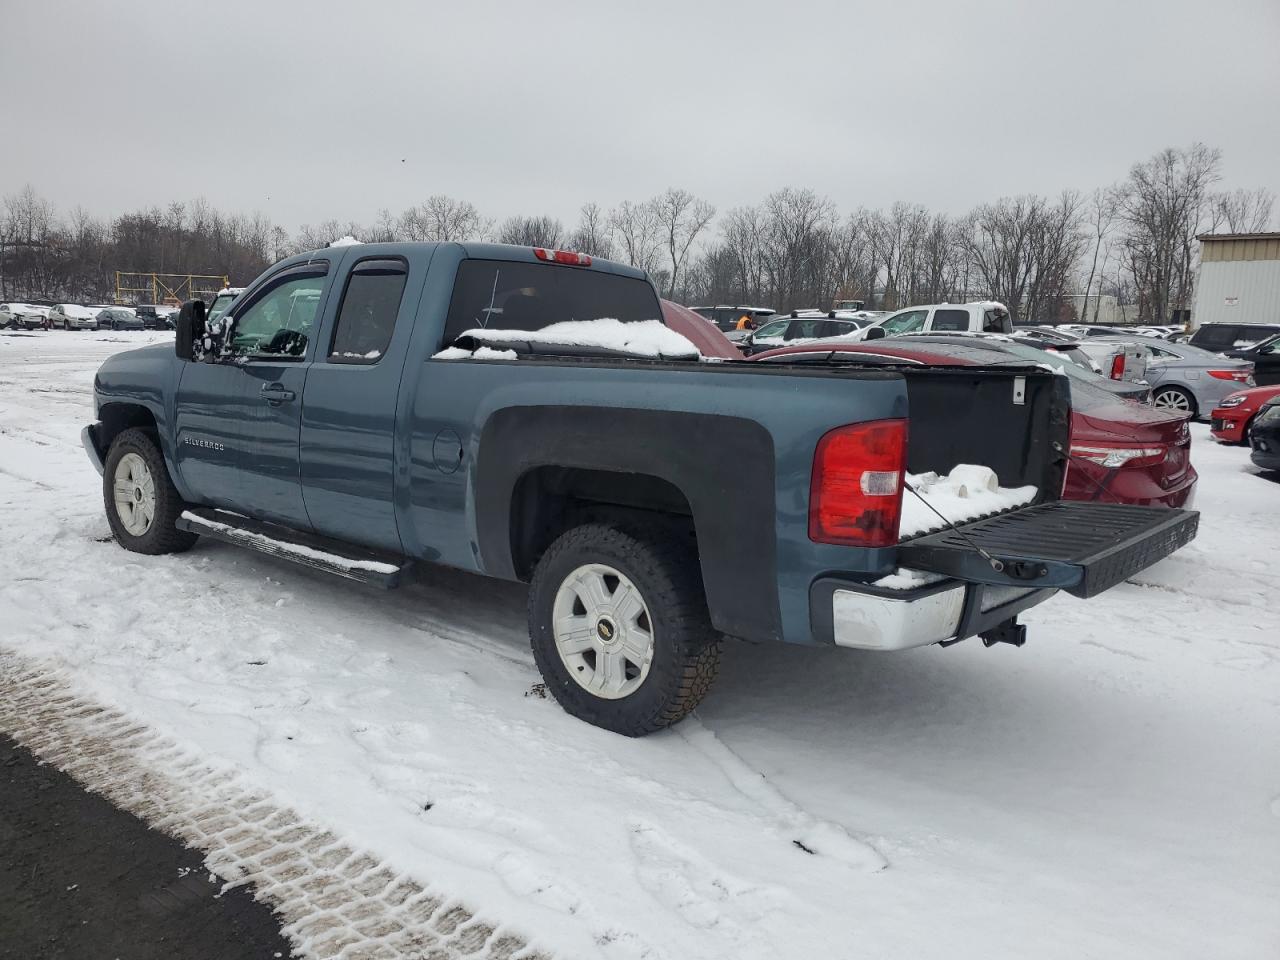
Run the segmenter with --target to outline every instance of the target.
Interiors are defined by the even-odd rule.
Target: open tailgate
[[[973,582],[1040,588],[1056,587],[1078,597],[1092,597],[1159,561],[1192,540],[1197,532],[1199,512],[1155,507],[1060,501],[1036,505],[962,525],[905,542],[897,547],[900,566],[939,573]],[[974,543],[1003,564],[1003,571],[997,571],[974,547]]]

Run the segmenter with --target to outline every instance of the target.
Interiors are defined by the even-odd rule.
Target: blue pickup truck
[[[257,279],[213,322],[197,300],[183,306],[174,343],[117,354],[101,366],[94,383],[96,420],[83,431],[84,446],[102,475],[105,507],[116,541],[126,549],[150,555],[185,551],[204,535],[382,586],[394,586],[410,563],[439,564],[528,584],[531,645],[548,690],[575,717],[630,736],[653,732],[687,716],[713,683],[723,637],[888,650],[974,638],[1022,644],[1017,614],[1061,591],[1090,597],[1167,555],[1195,536],[1194,512],[1058,501],[1068,453],[1068,379],[1037,367],[879,369],[868,367],[709,362],[661,323],[664,309],[650,280],[635,269],[574,253],[498,245],[393,243],[334,247],[283,260]],[[1035,499],[1020,508],[899,542],[905,472],[946,471],[960,463],[988,465],[1008,486],[1035,485]]]

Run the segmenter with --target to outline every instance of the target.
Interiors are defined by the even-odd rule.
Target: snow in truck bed
[[[981,465],[959,464],[943,477],[933,472],[906,475],[907,487],[904,491],[899,536],[904,539],[943,529],[947,524],[939,515],[954,524],[967,522],[1029,504],[1036,498],[1037,486],[1025,486],[1014,488],[1001,487],[993,470]]]
[[[623,322],[613,317],[583,321],[566,321],[552,324],[537,330],[473,328],[464,332],[461,337],[488,343],[530,342],[549,345],[604,348],[646,357],[670,359],[699,359],[699,351],[688,339],[657,320]],[[438,359],[462,359],[448,348],[434,356]]]

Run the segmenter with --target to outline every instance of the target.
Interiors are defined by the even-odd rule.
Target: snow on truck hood
[[[502,344],[523,343],[607,349],[655,359],[698,359],[701,355],[693,343],[658,320],[623,322],[612,317],[586,321],[564,321],[535,330],[475,328],[465,331],[458,339],[468,338],[481,343]],[[435,354],[435,359],[463,359],[473,352],[450,347]]]

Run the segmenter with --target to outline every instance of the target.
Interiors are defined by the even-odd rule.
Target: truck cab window
[[[555,323],[612,318],[625,322],[661,319],[661,309],[653,288],[647,281],[590,268],[523,262],[472,259],[463,261],[459,266],[445,328],[444,343],[451,343],[470,329],[535,331]]]
[[[934,314],[932,325],[932,331],[967,331],[969,327],[969,312],[964,309],[936,309]],[[985,328],[990,328],[988,323]]]
[[[995,310],[986,310],[984,313],[983,332],[1011,334],[1013,330],[1011,320],[1008,314]]]
[[[373,364],[377,362],[386,351],[391,339],[405,286],[407,276],[404,264],[397,260],[375,260],[358,263],[349,277],[339,309],[336,328],[329,356],[329,363]]]
[[[305,353],[314,324],[325,281],[324,275],[301,275],[284,280],[258,297],[243,311],[236,316],[228,345],[229,352],[236,356],[252,355],[302,357]]]

